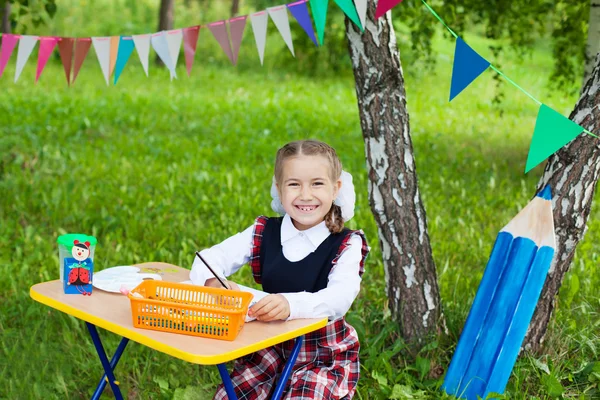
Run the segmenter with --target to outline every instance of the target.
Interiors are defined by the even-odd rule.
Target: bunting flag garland
[[[75,41],[73,38],[59,38],[58,43],[58,49],[61,60],[65,74],[68,86],[70,86],[71,82],[71,74],[73,54],[74,47]]]
[[[170,72],[174,69],[170,56],[169,48],[166,37],[166,31],[162,31],[152,35],[151,38],[151,44],[153,48],[159,57]]]
[[[294,57],[295,56],[289,23],[288,15],[287,14],[287,10],[285,6],[279,6],[277,7],[267,8],[267,12],[268,12],[272,20],[276,26],[288,48]]]
[[[198,38],[200,29],[200,26],[192,26],[194,27],[183,28],[182,31],[184,47],[184,53],[186,64],[186,69],[189,77],[190,75],[193,64],[196,51]]]
[[[181,46],[183,34],[181,29],[167,31],[166,39],[169,50],[169,54],[172,64],[172,68],[170,71],[170,79],[177,78],[176,71],[177,64]]]
[[[266,41],[267,29],[268,15],[266,11],[261,11],[250,15],[255,40],[259,55],[261,65],[263,65],[265,46]]]
[[[135,45],[132,37],[121,36],[118,47],[118,51],[115,68],[114,77],[114,84],[116,85],[119,78],[130,56],[134,49]]]
[[[397,5],[403,1],[401,0],[379,0],[377,6],[375,15],[375,19],[379,19],[382,16],[388,11],[390,10]]]
[[[232,51],[225,21],[219,21],[207,25],[209,29],[223,50],[230,60],[233,65],[234,63],[233,53]]]
[[[19,36],[11,34],[4,34],[2,37],[2,46],[0,52],[0,79],[2,76],[5,68],[19,40]]]
[[[231,40],[233,60],[233,64],[236,65],[237,63],[239,50],[241,43],[244,30],[245,29],[247,16],[241,16],[229,20],[229,25]]]
[[[35,82],[37,82],[50,56],[57,44],[58,40],[56,37],[41,37],[39,40],[40,42],[37,67],[36,73]]]
[[[318,37],[320,45],[323,45],[324,41],[324,32],[327,14],[328,0],[309,0],[313,18],[317,32]]]
[[[572,140],[585,130],[580,126],[542,103],[539,109],[535,127],[531,142],[526,165],[525,174]]]
[[[143,34],[141,35],[133,35],[132,37],[135,47],[137,53],[146,75],[148,77],[149,56],[149,52],[151,35],[149,34]]]
[[[110,39],[110,54],[109,73],[109,77],[113,76],[114,69],[115,67],[118,54],[119,43],[120,41],[120,36],[111,36]]]
[[[109,69],[110,59],[110,47],[111,37],[91,37],[92,41],[103,75],[108,86],[109,80],[110,73]]]
[[[368,0],[355,0],[354,2],[355,4],[357,13],[363,28],[367,27],[366,26],[367,1]]]
[[[453,67],[452,72],[450,96],[449,101],[451,101],[463,90],[489,67],[490,63],[483,58],[470,47],[459,37],[457,37],[456,41]]]
[[[15,75],[14,82],[16,83],[21,74],[24,67],[38,40],[38,36],[22,35],[19,40],[19,44],[18,48]]]
[[[360,20],[355,6],[352,0],[334,0],[336,4],[340,7],[346,16],[357,26],[358,26],[361,31],[364,31],[363,25]]]
[[[78,38],[75,42],[75,47],[74,66],[73,75],[71,83],[74,83],[91,46],[92,46],[92,42],[91,38]]]
[[[306,1],[300,1],[286,5],[292,15],[307,34],[316,46],[318,46],[318,44],[309,14],[307,4],[306,6]],[[360,0],[363,1],[367,0]]]

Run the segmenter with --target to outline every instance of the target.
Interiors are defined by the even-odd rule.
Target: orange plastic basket
[[[128,295],[131,305],[133,323],[134,327],[161,331],[233,341],[243,327],[250,302],[253,297],[252,293],[216,288],[153,280],[146,280],[133,289]],[[144,298],[137,297],[132,294],[137,293]]]

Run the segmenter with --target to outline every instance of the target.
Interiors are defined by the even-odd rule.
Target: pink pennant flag
[[[242,38],[246,23],[247,16],[240,16],[229,20],[229,25],[231,38],[233,61],[234,66],[237,62],[239,50]]]
[[[183,35],[184,49],[184,53],[186,64],[186,68],[189,77],[190,75],[194,60],[200,28],[200,26],[194,26],[182,29]]]
[[[401,2],[403,0],[379,0],[377,6],[376,10],[375,19],[377,19],[384,15],[386,12],[390,10]]]
[[[219,21],[207,25],[207,26],[217,41],[232,63],[235,64],[234,61],[233,54],[229,40],[227,29],[225,21]]]
[[[38,80],[45,67],[47,62],[58,42],[58,37],[40,37],[39,39],[40,43],[38,57],[37,69],[36,74],[35,82],[37,83]]]
[[[0,78],[2,75],[4,70],[17,43],[19,39],[19,35],[7,34],[2,34],[2,46],[0,52]]]

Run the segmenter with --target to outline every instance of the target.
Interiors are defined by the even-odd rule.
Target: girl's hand
[[[215,278],[209,278],[211,279],[207,279],[204,286],[218,288],[223,288],[223,287],[219,281]],[[225,284],[227,285],[229,289],[234,290],[240,290],[239,286],[234,282],[232,281],[225,280]]]
[[[262,299],[253,306],[251,308],[248,313],[250,317],[254,317],[258,320],[267,322],[277,320],[286,320],[290,314],[290,307],[286,298],[280,294],[270,294]]]

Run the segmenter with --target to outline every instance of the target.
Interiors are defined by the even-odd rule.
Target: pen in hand
[[[221,284],[225,289],[229,289],[229,288],[221,279],[209,265],[206,261],[200,254],[197,250],[195,253],[197,257],[201,260],[210,271]]]

